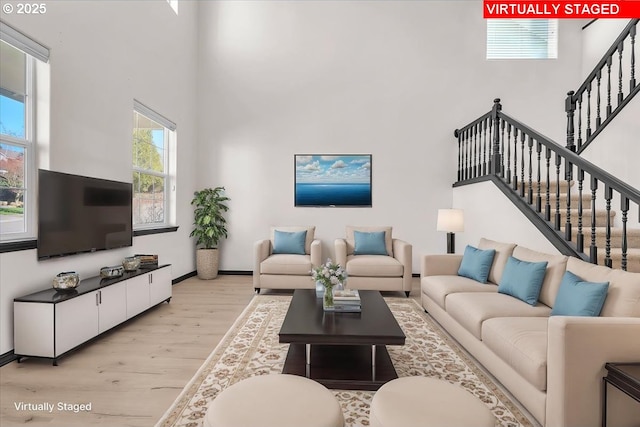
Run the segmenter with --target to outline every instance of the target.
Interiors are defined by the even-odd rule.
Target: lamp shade
[[[460,232],[464,231],[464,224],[463,211],[459,209],[438,209],[437,226],[437,231],[454,232]]]

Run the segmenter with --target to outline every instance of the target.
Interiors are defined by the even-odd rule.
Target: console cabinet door
[[[127,318],[130,318],[149,308],[149,286],[150,278],[149,274],[145,274],[126,280],[126,312]]]
[[[149,273],[151,278],[150,281],[150,306],[153,306],[171,298],[172,293],[171,272],[171,267],[165,267]]]
[[[56,304],[55,309],[55,355],[56,357],[98,335],[98,293],[96,291]]]
[[[99,332],[101,333],[112,328],[117,325],[123,322],[127,319],[127,314],[126,310],[127,306],[126,291],[126,282],[122,282],[104,288],[99,291]]]

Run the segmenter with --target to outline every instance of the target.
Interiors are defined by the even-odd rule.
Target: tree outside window
[[[170,131],[160,124],[138,112],[134,110],[133,149],[133,220],[134,226],[149,226],[162,224],[166,223],[166,213],[168,173],[168,140]]]

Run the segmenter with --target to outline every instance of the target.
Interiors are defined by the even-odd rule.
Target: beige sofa
[[[408,297],[411,290],[412,270],[412,245],[402,240],[392,238],[392,227],[362,226],[364,227],[346,226],[346,239],[339,238],[334,241],[336,261],[339,265],[344,266],[348,276],[348,288],[357,289],[387,291],[403,291]],[[378,232],[383,231],[385,235],[385,244],[387,255],[354,255],[355,244],[354,231],[369,232]]]
[[[591,264],[575,258],[536,252],[521,246],[482,239],[478,247],[482,249],[495,249],[496,253],[489,275],[489,283],[485,284],[457,275],[463,255],[426,255],[421,258],[421,298],[423,307],[434,318],[510,392],[544,427],[595,427],[601,425],[602,378],[606,375],[605,362],[640,362],[640,274],[625,272]],[[600,317],[550,316],[557,292],[566,269],[588,281],[609,282],[608,293]],[[539,299],[535,306],[496,291],[509,256],[532,262],[547,261],[548,265]],[[640,404],[609,386],[609,426],[640,426]]]

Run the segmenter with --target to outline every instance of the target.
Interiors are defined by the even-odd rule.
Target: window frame
[[[134,99],[134,105],[133,112],[138,114],[164,127],[163,138],[163,172],[159,172],[149,169],[139,167],[134,164],[135,159],[132,158],[132,180],[135,173],[142,173],[164,179],[163,194],[163,221],[159,222],[135,223],[135,213],[134,211],[133,226],[133,232],[143,230],[165,229],[172,227],[171,203],[172,192],[170,188],[173,188],[170,153],[173,151],[172,146],[175,142],[175,135],[177,127],[175,123],[138,101]],[[135,188],[133,188],[132,195],[132,204],[135,199]],[[138,128],[135,122],[132,127],[132,136],[134,130]],[[132,155],[133,153],[133,138],[132,140]]]
[[[24,191],[23,202],[23,218],[24,230],[16,233],[5,233],[0,228],[0,243],[4,243],[36,239],[36,214],[37,210],[36,191],[36,175],[37,171],[36,154],[36,128],[35,123],[36,113],[35,109],[36,87],[35,81],[36,57],[20,48],[20,43],[12,43],[12,39],[8,39],[3,29],[2,41],[25,54],[25,97],[24,104],[25,112],[24,139],[0,133],[0,144],[23,148],[24,155],[23,165],[24,171],[22,191]]]

